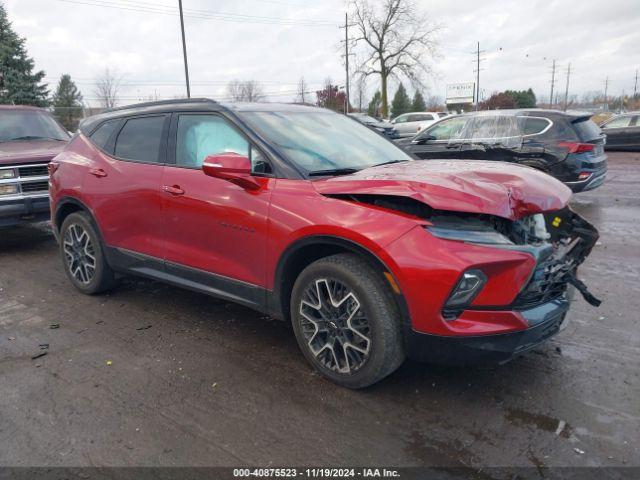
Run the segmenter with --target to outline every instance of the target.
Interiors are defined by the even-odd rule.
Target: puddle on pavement
[[[510,408],[506,412],[505,417],[510,423],[515,424],[534,427],[540,430],[551,432],[563,438],[570,438],[573,428],[567,422],[542,414],[534,414],[523,410]]]

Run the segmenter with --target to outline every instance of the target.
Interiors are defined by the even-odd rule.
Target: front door
[[[174,164],[165,166],[162,179],[164,228],[166,243],[164,256],[167,270],[181,276],[192,273],[195,282],[208,284],[220,294],[228,296],[245,291],[244,286],[264,286],[268,214],[270,198],[276,180],[270,176],[271,168],[265,156],[225,117],[215,114],[173,114],[170,147],[175,155]],[[234,152],[251,157],[254,174],[263,187],[257,190],[249,190],[224,180],[205,175],[201,168],[205,157],[225,152]]]
[[[420,159],[459,158],[461,142],[460,139],[468,120],[467,117],[462,116],[444,120],[427,129],[415,138],[409,150]]]

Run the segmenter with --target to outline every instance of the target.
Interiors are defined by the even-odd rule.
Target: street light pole
[[[188,66],[186,45],[185,38],[185,32],[183,14],[182,0],[178,0],[179,6],[180,19],[181,29],[182,42],[184,63],[185,74],[186,84],[187,98],[191,98],[190,90],[190,86]]]

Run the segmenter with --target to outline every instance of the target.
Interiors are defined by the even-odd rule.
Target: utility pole
[[[634,100],[637,94],[638,76],[638,70],[637,68],[635,76],[634,91]]]
[[[350,102],[350,92],[349,69],[349,43],[348,28],[351,26],[355,26],[355,24],[348,24],[348,15],[349,14],[345,13],[345,22],[344,26],[338,28],[344,28],[345,32],[345,36],[344,40],[345,46],[345,73],[346,77],[345,86],[345,97],[344,114],[348,113],[348,109]]]
[[[606,77],[605,81],[604,98],[605,107],[608,112],[608,102],[607,98],[609,82],[609,77]]]
[[[191,98],[190,90],[190,86],[188,66],[186,45],[185,36],[185,32],[183,14],[182,0],[178,0],[179,6],[180,19],[181,29],[182,42],[184,63],[185,74],[186,84],[187,98]]]
[[[480,56],[480,54],[485,52],[480,50],[480,44],[478,40],[477,44],[477,48],[475,52],[470,52],[477,58],[473,61],[476,63],[476,85],[475,98],[476,102],[475,107],[476,112],[479,108],[480,98],[481,89],[480,91],[480,72],[481,70],[480,65],[483,60]]]
[[[569,63],[568,66],[567,70],[566,85],[565,92],[564,107],[564,111],[566,111],[567,110],[568,102],[569,84],[571,71],[571,63]]]
[[[549,99],[550,104],[550,108],[553,108],[554,100],[554,95],[555,78],[556,68],[556,60],[554,59],[552,63],[552,75],[551,82],[550,101]]]

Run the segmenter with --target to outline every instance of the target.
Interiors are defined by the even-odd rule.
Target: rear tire
[[[338,254],[315,261],[302,271],[294,284],[291,300],[291,317],[297,341],[306,359],[322,375],[341,386],[356,389],[374,384],[393,372],[401,365],[405,357],[402,343],[401,322],[400,314],[389,287],[378,272],[362,259],[353,254]]]
[[[98,294],[114,287],[116,283],[115,274],[106,261],[102,244],[99,236],[89,216],[83,212],[75,212],[66,217],[60,229],[60,251],[66,275],[74,286],[84,294]]]

